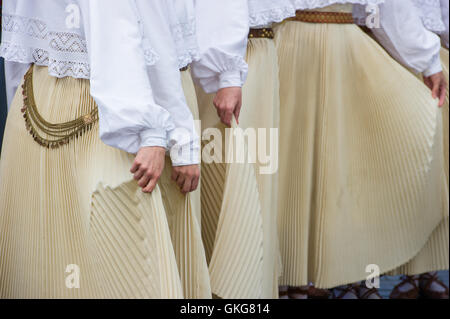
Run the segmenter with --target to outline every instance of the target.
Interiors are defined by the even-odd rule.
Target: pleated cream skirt
[[[283,266],[282,285],[301,286],[311,282],[324,289],[367,279],[366,267],[371,264],[377,264],[381,275],[409,262],[424,249],[435,231],[448,217],[448,191],[446,187],[443,159],[442,112],[431,98],[429,91],[419,80],[389,57],[381,47],[354,25],[320,24],[297,22],[285,22],[276,28],[275,37],[280,65],[280,134],[279,225],[280,243]],[[431,254],[439,255],[427,271],[448,268],[448,241],[432,241]]]
[[[0,298],[207,298],[211,296],[208,272],[195,205],[191,195],[183,196],[170,179],[170,163],[169,159],[159,184],[152,194],[143,194],[129,172],[134,156],[107,146],[100,141],[97,124],[91,131],[57,149],[46,149],[36,143],[26,130],[21,113],[22,97],[19,91],[14,100],[7,122],[0,168]],[[35,98],[39,112],[47,120],[54,123],[66,122],[89,112],[95,104],[90,96],[89,81],[70,78],[58,79],[49,76],[47,68],[35,66],[33,78]],[[72,278],[79,274],[79,288],[68,288],[77,281]],[[73,272],[69,265],[74,265],[80,272]]]
[[[260,169],[263,163],[256,161],[256,163],[237,164],[211,163],[202,163],[202,189],[201,193],[202,213],[202,233],[210,271],[212,291],[219,298],[278,298],[278,277],[281,270],[276,226],[277,210],[277,174],[261,174]],[[250,39],[246,58],[249,65],[249,75],[243,90],[243,104],[238,126],[243,129],[252,128],[264,128],[269,138],[269,128],[278,128],[279,115],[278,70],[275,45],[271,39]],[[203,132],[208,128],[219,128],[223,138],[228,134],[217,115],[213,102],[213,95],[206,95],[198,88],[199,106]],[[225,147],[220,155],[225,160]]]
[[[449,90],[447,90],[445,103],[442,109],[443,115],[443,124],[444,146],[444,161],[447,180],[447,184],[449,181]],[[441,59],[443,70],[447,83],[449,83],[449,50],[445,48],[441,48]]]
[[[449,181],[449,89],[446,92],[446,97],[444,105],[442,107],[443,128],[444,162],[445,168],[445,172],[447,179],[447,184]],[[441,49],[441,62],[444,76],[445,76],[447,83],[449,83],[449,50],[443,47]],[[421,74],[417,74],[418,78],[423,82],[423,78]]]
[[[188,67],[188,69],[181,72],[181,79],[182,85],[185,95],[186,101],[190,109],[192,114],[193,114],[194,120],[200,120],[198,104],[195,86]],[[197,220],[200,226],[201,224],[201,200],[200,198],[201,194],[200,189],[201,191],[201,181],[196,191],[190,193],[191,200],[191,204],[193,205]]]
[[[412,275],[421,274],[433,270],[449,269],[449,257],[448,253],[449,247],[449,218],[448,214],[434,231],[426,244],[419,254],[413,258],[410,262],[389,273],[390,275],[407,274]],[[443,129],[443,144],[444,166],[446,178],[446,193],[448,197],[449,175],[449,93],[447,89],[446,99],[444,104],[442,107]],[[441,52],[441,60],[444,74],[448,84],[449,82],[449,74],[448,70],[449,60],[448,50],[442,47]],[[422,77],[419,77],[421,81],[423,81]]]

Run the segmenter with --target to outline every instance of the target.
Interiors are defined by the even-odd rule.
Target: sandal
[[[306,287],[305,286],[301,287],[289,287],[288,290],[289,299],[308,299],[308,290],[310,290]]]
[[[389,297],[391,299],[418,299],[420,290],[419,289],[417,281],[417,278],[412,276],[404,276],[399,284],[395,286],[391,293]],[[407,291],[401,291],[400,288],[408,283],[413,288]]]
[[[353,284],[352,284],[344,286],[338,287],[332,289],[332,299],[359,299],[359,294],[358,287]]]
[[[440,280],[438,278],[437,273],[431,274],[432,273],[421,274],[419,281],[421,283],[419,284],[420,288],[421,296],[427,299],[449,299],[449,290],[447,286]],[[443,288],[444,288],[444,291],[439,292],[431,289],[431,288],[434,282]]]
[[[383,299],[383,298],[380,294],[378,289],[374,287],[369,289],[364,281],[362,281],[359,287],[359,298],[362,299]]]
[[[361,287],[360,290],[359,298],[362,299],[383,299],[383,297],[379,294],[379,290],[376,288],[371,288]],[[365,292],[362,292],[363,291]]]
[[[308,297],[311,299],[329,299],[331,294],[330,290],[317,288],[313,285],[309,285],[308,290]]]
[[[288,291],[288,287],[282,286],[284,287],[279,287],[279,299],[289,299]]]

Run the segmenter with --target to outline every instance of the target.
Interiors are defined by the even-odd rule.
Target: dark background
[[[6,119],[7,106],[6,101],[5,85],[4,68],[3,58],[0,58],[0,153],[1,151],[1,146],[3,139],[4,126]],[[2,1],[0,1],[0,12],[2,5]],[[1,23],[1,14],[0,16],[0,25]],[[1,27],[0,29],[0,38],[1,36]]]
[[[4,68],[3,60],[4,59],[0,58],[0,153],[1,151],[1,142],[3,139],[4,126],[6,119],[7,106],[6,101],[5,87]]]

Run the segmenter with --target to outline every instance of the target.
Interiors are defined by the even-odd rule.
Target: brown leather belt
[[[274,37],[274,32],[272,28],[264,28],[260,29],[250,29],[248,37],[249,39],[256,38],[262,38],[273,39]]]
[[[319,23],[340,24],[354,24],[355,22],[352,13],[342,12],[330,12],[308,11],[297,11],[296,16],[291,18],[287,19],[287,21],[296,21],[310,23]]]

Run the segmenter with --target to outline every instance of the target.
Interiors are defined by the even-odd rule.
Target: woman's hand
[[[234,113],[237,123],[241,109],[242,101],[242,89],[239,87],[229,87],[227,88],[223,88],[218,91],[214,99],[213,103],[217,110],[217,113],[221,120],[224,125],[231,126],[232,117]]]
[[[155,188],[164,168],[165,160],[165,155],[166,151],[165,148],[159,147],[142,147],[138,152],[136,156],[133,164],[130,171],[134,174],[134,178],[142,189],[144,193],[151,193]]]
[[[177,184],[179,186],[182,193],[185,194],[196,190],[198,186],[200,177],[200,172],[199,165],[189,165],[187,166],[181,166],[173,167],[172,178]]]
[[[439,106],[442,107],[445,102],[446,93],[447,87],[447,83],[444,75],[443,72],[439,72],[428,77],[424,77],[424,83],[430,88],[432,92],[432,96],[434,99],[439,98]]]

